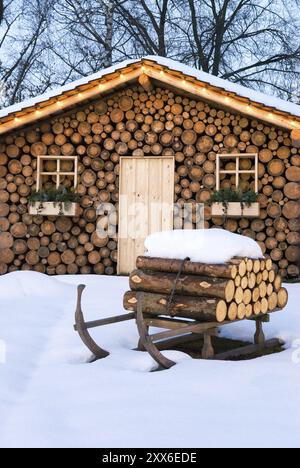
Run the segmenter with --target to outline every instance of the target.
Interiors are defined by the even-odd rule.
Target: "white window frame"
[[[216,190],[219,191],[220,189],[220,184],[221,180],[220,176],[221,174],[236,175],[236,188],[239,189],[240,178],[240,174],[249,174],[254,175],[255,183],[255,192],[258,193],[258,186],[259,182],[258,177],[258,166],[259,162],[258,153],[242,153],[244,154],[237,153],[225,154],[219,153],[221,154],[217,154],[216,165]],[[221,159],[236,159],[236,166],[235,170],[220,169],[221,165]],[[240,169],[240,163],[241,159],[254,159],[254,169],[244,170]]]
[[[78,156],[63,156],[41,155],[37,157],[37,180],[36,187],[38,192],[42,188],[43,184],[43,176],[56,176],[56,188],[58,189],[61,184],[61,177],[72,176],[74,179],[73,187],[76,189],[78,184]],[[74,162],[74,171],[67,171],[62,172],[60,168],[61,168],[61,163],[62,159],[64,161],[68,160]],[[56,172],[48,172],[44,170],[44,161],[56,161]]]

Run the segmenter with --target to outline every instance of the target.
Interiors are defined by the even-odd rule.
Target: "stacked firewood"
[[[184,317],[206,322],[220,322],[241,320],[273,312],[286,306],[288,299],[288,294],[286,289],[282,287],[282,279],[275,271],[271,259],[256,260],[239,258],[235,258],[225,264],[212,265],[185,261],[182,267],[182,261],[148,257],[137,257],[137,269],[130,274],[130,284],[131,290],[124,295],[124,309],[136,312],[139,292],[144,292],[143,299],[143,312],[153,315],[162,315]],[[180,268],[182,268],[182,274],[177,278]]]
[[[117,227],[117,214],[97,216],[97,206],[103,202],[113,203],[118,210],[119,184],[119,160],[122,155],[145,156],[174,156],[176,162],[175,185],[175,200],[180,206],[187,202],[194,204],[207,202],[216,184],[216,155],[221,152],[259,153],[259,186],[260,218],[252,220],[212,218],[210,207],[206,207],[205,227],[219,226],[253,238],[260,244],[264,254],[271,257],[281,276],[298,276],[299,242],[300,150],[292,145],[289,132],[226,110],[217,108],[205,102],[178,95],[169,89],[155,88],[147,93],[142,87],[131,87],[105,98],[39,123],[32,127],[0,138],[0,274],[19,269],[32,269],[50,274],[98,273],[112,274],[116,272],[117,252],[117,235],[110,233],[108,239],[101,239],[94,233],[98,220],[104,228],[109,224]],[[80,216],[72,219],[54,219],[28,215],[28,196],[36,185],[37,155],[77,155],[79,159],[79,180],[78,191],[82,198]],[[185,227],[195,227],[200,215],[197,211],[185,210]],[[254,182],[248,174],[241,174],[243,189],[254,188]],[[220,187],[225,188],[235,184],[233,177],[222,174]],[[175,210],[174,227],[182,227],[180,208]],[[250,169],[251,161],[246,158],[242,163],[244,169]],[[68,171],[70,162],[66,160],[62,164],[62,170]],[[73,183],[66,176],[63,184],[69,188]],[[57,170],[49,160],[46,170]],[[50,176],[45,182],[46,186],[54,183]],[[232,162],[228,162],[223,169],[230,169]]]

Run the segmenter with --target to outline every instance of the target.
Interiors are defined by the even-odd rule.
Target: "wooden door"
[[[122,157],[120,161],[120,190],[119,211],[118,274],[128,274],[135,268],[136,258],[144,253],[144,240],[150,234],[160,231],[173,229],[174,180],[174,175],[175,165],[173,157],[147,157],[143,158],[129,157]]]

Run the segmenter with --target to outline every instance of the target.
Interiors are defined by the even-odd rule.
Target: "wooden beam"
[[[216,330],[220,325],[220,323],[200,323],[196,321],[190,325],[186,325],[185,327],[180,327],[176,329],[170,329],[165,332],[161,332],[151,335],[151,340],[154,341],[160,340],[177,336],[184,334],[194,333],[195,334],[200,334],[209,333],[212,329],[214,335]],[[223,326],[234,322],[223,322],[221,325]]]
[[[92,82],[78,87],[74,90],[70,90],[56,97],[54,103],[53,98],[26,109],[22,109],[14,114],[3,117],[0,121],[0,135],[40,120],[88,100],[113,90],[132,81],[138,80],[139,84],[149,93],[153,88],[152,79],[204,100],[209,101],[221,106],[232,110],[269,123],[273,125],[292,130],[291,137],[295,146],[300,147],[300,119],[285,114],[281,111],[253,102],[246,98],[240,97],[234,94],[199,81],[194,77],[189,77],[180,72],[173,71],[149,61],[144,60],[133,67],[129,67]]]
[[[193,322],[185,320],[164,318],[156,318],[150,317],[146,318],[145,316],[145,322],[147,326],[152,327],[158,328],[173,329],[177,329],[181,327],[184,327],[188,325],[193,324]]]
[[[261,352],[265,350],[275,348],[280,346],[284,346],[285,342],[280,339],[272,339],[262,344],[256,344],[245,346],[222,353],[216,355],[210,359],[217,360],[225,360],[234,358],[238,358],[242,356],[247,356]]]
[[[110,317],[103,319],[88,322],[84,322],[83,326],[86,330],[103,326],[131,320],[135,319],[135,313],[130,313],[128,314],[123,314],[118,316]],[[74,326],[74,330],[78,332],[78,326],[76,323]]]
[[[151,92],[153,89],[153,85],[151,79],[147,74],[143,73],[139,76],[138,82],[139,80],[139,83],[143,88],[146,92]]]

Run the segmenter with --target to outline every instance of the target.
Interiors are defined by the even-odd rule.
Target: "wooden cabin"
[[[199,221],[198,204],[204,204],[204,228],[217,227],[252,237],[260,244],[266,256],[270,256],[283,276],[299,277],[300,106],[271,97],[160,57],[147,57],[122,63],[43,95],[0,111],[0,274],[21,270],[33,270],[49,274],[127,274],[134,266],[136,256],[142,253],[145,236],[151,232],[182,227],[182,206],[187,204],[193,208],[184,214],[184,228],[194,228]],[[213,214],[209,202],[212,191],[233,186],[258,191],[259,211],[229,215]],[[80,197],[79,207],[73,212],[57,212],[41,207],[35,213],[28,199],[30,193],[51,185],[74,188]],[[99,235],[99,229],[108,227],[108,236]],[[131,211],[131,204],[142,204],[142,209]]]

